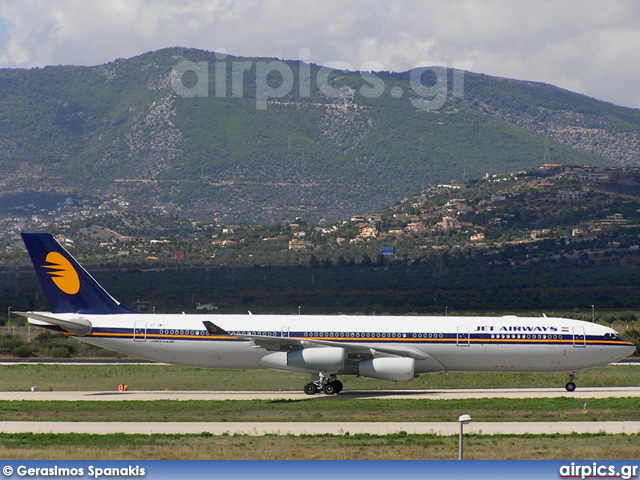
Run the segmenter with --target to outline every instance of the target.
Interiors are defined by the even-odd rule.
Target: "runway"
[[[0,400],[29,400],[48,401],[52,400],[75,401],[126,401],[137,400],[142,401],[165,400],[300,400],[311,401],[322,398],[339,399],[457,399],[480,398],[556,398],[560,397],[573,398],[607,398],[640,397],[640,387],[579,387],[573,392],[567,392],[563,387],[549,388],[455,389],[427,390],[347,390],[337,395],[328,397],[321,394],[310,396],[298,391],[129,391],[125,392],[109,391],[34,391],[0,392]]]
[[[324,395],[308,396],[301,392],[284,391],[218,391],[134,391],[120,392],[70,391],[0,392],[0,400],[69,401],[128,401],[181,400],[297,400],[312,401],[316,399],[456,399],[479,398],[553,398],[562,397],[587,399],[613,397],[640,397],[640,387],[583,387],[571,393],[560,387],[554,388],[411,390],[391,390],[345,391],[338,395],[328,397]],[[7,433],[71,433],[104,434],[122,433],[133,434],[199,434],[205,432],[217,435],[228,434],[255,435],[278,434],[300,435],[307,434],[332,434],[336,435],[365,433],[383,435],[395,433],[453,435],[459,432],[459,425],[456,421],[448,422],[70,422],[6,421],[0,423],[0,431]],[[479,434],[523,434],[618,433],[640,433],[640,421],[618,422],[473,422],[465,427],[465,432]]]
[[[338,435],[363,433],[382,435],[404,432],[411,434],[455,435],[459,433],[460,427],[457,421],[446,422],[257,422],[35,422],[5,421],[0,423],[0,431],[7,433],[59,433],[110,434],[118,433],[133,434],[200,434],[206,432],[216,435],[229,434],[249,435],[256,436],[269,434],[290,435],[312,435],[331,434]],[[631,434],[640,433],[640,421],[608,422],[472,422],[464,427],[467,434],[560,434],[583,433]]]

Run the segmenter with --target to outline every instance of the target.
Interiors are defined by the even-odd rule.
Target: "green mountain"
[[[319,66],[271,59],[228,57],[219,60],[214,53],[184,48],[170,48],[93,67],[56,66],[27,70],[0,70],[0,203],[10,204],[15,196],[52,194],[118,195],[142,211],[157,205],[169,212],[202,219],[225,215],[227,221],[275,222],[300,215],[312,221],[334,220],[389,205],[429,185],[478,177],[486,172],[502,173],[549,163],[603,166],[640,166],[640,112],[591,99],[552,86],[456,71],[433,69],[422,74],[378,72],[373,79],[359,72],[331,72],[325,80]],[[424,109],[424,100],[444,99],[440,108]],[[197,70],[178,75],[174,72],[186,63]]]

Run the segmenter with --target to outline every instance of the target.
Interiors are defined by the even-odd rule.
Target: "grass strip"
[[[327,459],[334,460],[425,459],[440,460],[457,458],[458,436],[416,435],[401,432],[389,435],[267,435],[263,436],[225,435],[216,436],[204,433],[199,435],[127,435],[123,434],[103,435],[79,434],[0,434],[0,458],[11,460],[21,459],[28,460],[63,460],[80,459],[87,460],[208,459],[226,460],[235,459],[267,460],[272,459]],[[465,458],[489,460],[529,460],[534,459],[557,460],[570,458],[574,460],[591,460],[595,458],[606,458],[610,460],[636,460],[640,441],[640,435],[575,434],[567,435],[465,435]]]
[[[0,401],[0,421],[107,421],[226,422],[312,421],[316,422],[333,421],[450,421],[460,412],[468,413],[477,421],[607,421],[640,420],[640,411],[637,398],[574,399],[565,397],[554,398],[512,399],[497,398],[483,399],[353,399],[337,397],[319,397],[306,400],[224,400],[220,401],[204,400],[110,401]]]
[[[265,370],[212,370],[155,364],[147,365],[83,365],[44,364],[40,365],[0,365],[0,391],[28,391],[34,385],[42,391],[115,391],[120,383],[128,385],[131,390],[195,390],[218,391],[238,390],[255,391],[269,390],[300,391],[308,379],[307,375]],[[478,372],[438,372],[424,375],[409,382],[393,382],[353,376],[341,376],[346,391],[361,389],[371,390],[477,388],[553,387],[562,389],[568,380],[568,372],[548,373]],[[626,366],[604,366],[579,372],[577,381],[578,387],[632,386],[640,384],[640,365]]]

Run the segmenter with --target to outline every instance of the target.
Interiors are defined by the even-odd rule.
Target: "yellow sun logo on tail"
[[[46,258],[47,265],[43,265],[41,266],[47,270],[53,281],[60,290],[67,294],[73,295],[79,292],[80,284],[78,275],[76,271],[69,261],[62,255],[56,252],[50,252]]]

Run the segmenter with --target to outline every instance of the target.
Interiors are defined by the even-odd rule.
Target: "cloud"
[[[632,107],[640,107],[640,96],[635,85],[640,75],[640,29],[636,21],[640,16],[640,4],[633,0],[570,0],[562,1],[456,0],[415,1],[337,0],[249,0],[241,2],[230,0],[112,0],[108,2],[77,0],[46,2],[42,0],[5,0],[0,6],[0,17],[6,20],[7,32],[3,43],[0,23],[0,67],[28,67],[55,64],[93,65],[169,46],[182,46],[211,50],[222,48],[234,55],[275,57],[297,59],[300,48],[309,48],[313,63],[343,61],[357,69],[372,63],[387,70],[401,71],[426,62],[452,65],[463,61],[475,72],[550,83],[601,99]]]

